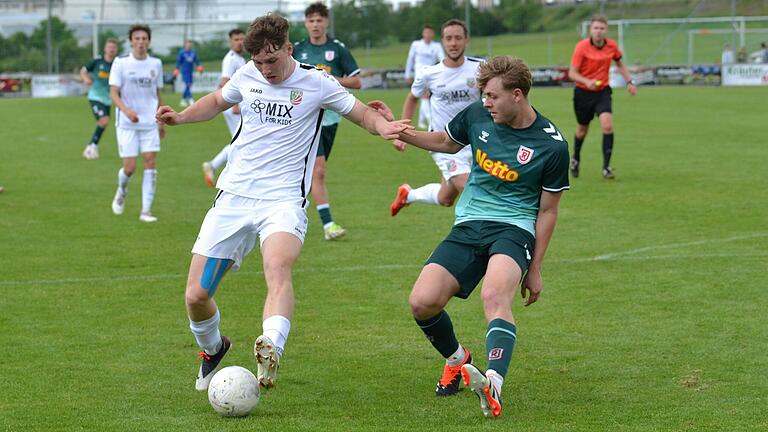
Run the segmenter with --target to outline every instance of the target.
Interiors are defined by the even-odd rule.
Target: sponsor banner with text
[[[763,86],[768,85],[768,64],[730,64],[723,66],[722,79],[722,84],[726,86]]]

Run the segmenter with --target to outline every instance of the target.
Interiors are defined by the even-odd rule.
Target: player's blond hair
[[[480,90],[483,91],[488,82],[492,79],[498,77],[501,79],[503,88],[510,91],[517,88],[527,97],[533,82],[532,75],[530,69],[521,59],[508,56],[497,56],[485,63],[481,63],[478,69],[477,83]]]
[[[257,55],[264,49],[271,53],[280,50],[288,41],[289,22],[286,19],[278,15],[266,15],[255,19],[249,27],[246,36],[244,46],[247,51],[252,55]]]

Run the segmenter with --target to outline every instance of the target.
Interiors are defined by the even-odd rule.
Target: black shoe
[[[212,355],[207,354],[205,351],[200,351],[197,358],[202,360],[195,385],[196,390],[201,391],[206,391],[212,378],[219,369],[221,369],[221,361],[230,348],[231,347],[231,343],[228,337],[222,335],[222,347],[216,354]]]
[[[450,366],[445,364],[443,374],[436,387],[436,396],[449,396],[457,394],[459,390],[459,385],[461,381],[461,369],[463,365],[472,363],[472,357],[468,350],[464,347],[465,354],[464,361],[460,364],[456,366]]]
[[[604,169],[603,167],[602,174],[603,178],[608,179],[614,179],[615,177],[611,167],[605,167]]]
[[[575,159],[571,159],[570,164],[570,172],[572,177],[577,178],[579,175],[579,167],[580,163],[579,161]]]

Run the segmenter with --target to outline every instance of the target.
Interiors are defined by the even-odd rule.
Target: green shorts
[[[460,290],[455,297],[466,299],[485,275],[490,257],[495,254],[503,254],[512,258],[520,267],[523,275],[527,270],[533,255],[535,240],[533,235],[524,229],[507,223],[495,221],[467,221],[454,226],[445,240],[439,244],[425,264],[436,263],[447,269],[459,282]]]
[[[92,100],[88,100],[91,106],[91,110],[96,120],[99,120],[101,117],[110,116],[111,105],[106,105],[98,101]]]
[[[317,156],[324,156],[327,161],[331,152],[337,130],[339,123],[331,125],[321,127],[321,133],[320,142],[318,147]]]

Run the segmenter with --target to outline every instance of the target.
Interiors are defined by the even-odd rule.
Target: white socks
[[[291,323],[286,317],[279,315],[273,315],[263,321],[263,335],[267,336],[275,345],[279,357],[282,356],[284,348],[290,329]]]
[[[441,185],[438,183],[432,183],[410,191],[406,200],[410,203],[415,202],[419,202],[436,205],[439,205],[438,196],[440,189]]]
[[[227,162],[228,156],[230,149],[231,145],[227,145],[215,156],[211,163],[214,169],[218,170],[223,164]]]
[[[217,309],[213,317],[206,320],[197,322],[190,320],[190,328],[196,339],[199,346],[204,349],[207,354],[212,355],[216,354],[221,348],[221,335],[219,330],[220,316],[219,310]]]
[[[460,365],[464,361],[466,354],[464,349],[459,343],[458,349],[450,356],[446,360],[446,364],[450,366],[456,366]]]
[[[118,188],[121,194],[121,195],[126,196],[127,194],[127,188],[131,177],[126,175],[122,167],[119,171],[118,174]]]
[[[154,198],[156,187],[157,169],[144,169],[143,173],[142,196],[142,213],[150,213],[152,204]]]

